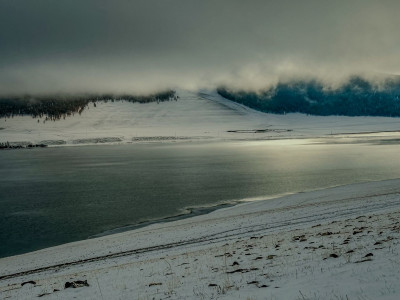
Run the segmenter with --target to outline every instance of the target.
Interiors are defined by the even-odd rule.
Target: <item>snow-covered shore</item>
[[[351,185],[287,196],[270,200],[250,202],[187,219],[161,224],[156,224],[136,230],[54,247],[23,255],[0,259],[0,299],[29,299],[41,296],[50,299],[176,299],[400,299],[399,241],[400,235],[400,179],[392,180]],[[66,282],[85,281],[89,284],[74,288],[64,288]]]

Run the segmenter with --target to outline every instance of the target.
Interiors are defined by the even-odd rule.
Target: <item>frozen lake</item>
[[[167,143],[66,147],[8,151],[0,151],[0,257],[18,254],[73,241],[81,240],[128,225],[133,225],[146,221],[156,220],[184,213],[188,207],[208,207],[243,200],[263,199],[276,195],[366,181],[388,179],[400,177],[400,162],[397,144],[373,144],[363,143],[337,144],[315,143],[309,140],[256,141],[200,143]]]

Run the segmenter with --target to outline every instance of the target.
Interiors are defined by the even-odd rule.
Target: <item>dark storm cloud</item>
[[[228,84],[240,87],[256,88],[274,83],[278,78],[289,76],[317,76],[334,83],[350,73],[369,72],[400,73],[400,40],[399,1],[247,1],[168,1],[102,1],[0,0],[0,93],[109,92],[144,92],[171,87],[196,88]]]

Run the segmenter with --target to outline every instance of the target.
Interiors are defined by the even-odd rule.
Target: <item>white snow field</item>
[[[89,240],[71,243],[22,255],[0,259],[0,299],[33,299],[40,296],[46,299],[287,299],[400,299],[400,179],[357,184],[297,194],[269,200],[249,202],[196,217],[162,224],[156,224],[136,230]],[[67,282],[74,282],[75,288],[64,288]]]
[[[143,104],[120,101],[104,103],[98,103],[96,108],[91,104],[89,109],[85,109],[81,115],[77,114],[58,121],[48,121],[43,124],[44,118],[39,120],[28,116],[18,116],[11,119],[0,119],[0,142],[8,142],[20,144],[41,143],[52,145],[73,145],[107,143],[121,143],[161,141],[166,142],[226,139],[264,139],[330,136],[334,134],[389,131],[386,135],[399,135],[400,125],[400,118],[370,117],[352,117],[334,116],[326,117],[297,114],[278,115],[262,113],[225,99],[214,92],[207,91],[193,92],[180,90],[176,93],[180,98],[176,101]]]

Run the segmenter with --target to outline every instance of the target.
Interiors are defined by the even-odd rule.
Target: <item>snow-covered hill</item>
[[[198,92],[178,91],[179,99],[175,101],[141,104],[121,101],[104,103],[98,103],[97,107],[91,106],[80,115],[68,117],[64,120],[46,122],[27,116],[19,116],[9,119],[0,121],[0,142],[35,143],[44,143],[50,145],[67,145],[109,143],[121,143],[159,141],[183,141],[223,139],[262,139],[312,137],[344,133],[388,131],[395,131],[400,130],[400,118],[370,117],[346,117],[338,116],[322,117],[297,114],[278,115],[261,113],[223,98],[215,92],[205,91]]]

